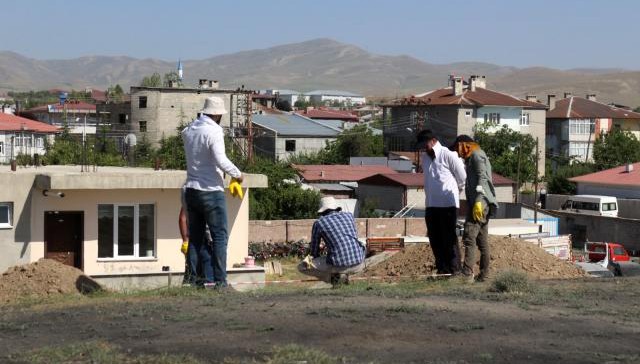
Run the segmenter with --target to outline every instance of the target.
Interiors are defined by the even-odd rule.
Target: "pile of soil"
[[[38,261],[27,265],[15,266],[10,268],[0,276],[0,303],[9,303],[21,298],[30,297],[34,298],[45,297],[64,294],[78,294],[90,292],[100,289],[99,284],[88,277],[79,269],[66,265],[50,259],[41,259]]]
[[[587,275],[584,271],[570,262],[560,260],[532,243],[520,239],[500,236],[489,236],[491,261],[490,265],[492,274],[507,270],[520,270],[526,272],[530,277],[543,279],[552,278],[575,278]],[[429,244],[419,244],[409,246],[398,252],[388,259],[364,271],[363,276],[406,276],[429,275],[436,273],[435,260]],[[475,271],[477,275],[480,254],[476,248],[476,263]],[[464,255],[464,249],[461,245],[461,254]]]

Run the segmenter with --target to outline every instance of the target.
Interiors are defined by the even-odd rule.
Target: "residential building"
[[[25,155],[34,156],[35,154],[42,155],[46,153],[45,147],[47,142],[53,143],[55,134],[61,132],[60,128],[55,126],[10,114],[0,113],[0,163],[4,164],[8,163],[19,155]]]
[[[577,184],[577,194],[601,195],[612,196],[623,199],[640,199],[640,163],[633,163],[581,176],[570,178],[569,180]]]
[[[346,91],[334,90],[315,90],[303,94],[308,97],[311,103],[321,105],[342,104],[346,106],[355,106],[364,105],[366,102],[366,98],[361,95]]]
[[[399,159],[393,159],[386,157],[350,157],[349,165],[380,165],[387,166],[393,169],[397,172],[404,173],[408,173],[415,172],[415,166],[411,160]]]
[[[212,96],[222,97],[225,101],[225,108],[230,112],[222,117],[221,126],[228,128],[241,126],[245,124],[246,118],[250,111],[250,92],[238,90],[220,89],[217,81],[201,79],[197,88],[177,87],[144,87],[135,86],[130,88],[131,100],[131,112],[129,120],[125,120],[125,129],[137,135],[139,139],[145,136],[152,145],[157,146],[162,138],[178,134],[178,127],[195,119],[202,108],[206,98]]]
[[[356,183],[361,180],[379,174],[390,174],[397,173],[391,168],[386,166],[374,165],[364,165],[360,166],[344,165],[292,165],[304,183],[341,183],[349,182]],[[351,185],[356,187],[356,184]]]
[[[99,167],[97,171],[81,173],[78,166],[47,166],[38,168],[20,168],[16,172],[0,171],[0,184],[5,187],[0,193],[0,273],[14,265],[31,263],[43,258],[53,259],[78,268],[108,288],[119,289],[166,286],[172,274],[175,284],[180,284],[184,266],[184,256],[179,249],[182,240],[177,225],[181,205],[180,195],[186,176],[186,171],[157,171],[139,168]],[[234,264],[241,264],[248,252],[249,189],[268,187],[265,175],[245,175],[243,186],[246,190],[242,201],[226,193],[229,225],[229,241],[227,263],[230,281],[234,283],[234,277],[254,270],[232,268]]]
[[[349,111],[345,110],[336,110],[322,107],[322,108],[308,107],[304,109],[295,112],[301,115],[312,119],[331,120],[340,120],[346,122],[351,122],[356,123],[359,121],[359,117]]]
[[[276,100],[287,101],[293,107],[298,100],[305,101],[309,101],[308,97],[304,95],[304,93],[295,90],[281,89],[269,89],[259,92],[262,94],[275,96]]]
[[[101,121],[102,117],[97,112],[96,105],[81,101],[69,100],[63,104],[52,104],[40,106],[26,110],[19,114],[29,115],[41,122],[60,127],[67,126],[71,134],[80,135],[95,135],[97,126]]]
[[[544,176],[545,162],[545,121],[546,105],[538,102],[534,96],[530,95],[524,100],[511,95],[487,89],[485,76],[473,76],[465,83],[461,77],[452,75],[449,79],[449,85],[443,88],[396,100],[388,104],[383,105],[384,135],[385,149],[391,151],[414,151],[416,134],[422,129],[432,129],[444,145],[452,143],[457,135],[466,134],[473,136],[476,125],[487,125],[489,133],[506,125],[515,131],[538,138],[540,152],[539,174]]]
[[[548,101],[550,110],[547,114],[546,127],[546,146],[547,152],[553,155],[560,155],[582,161],[592,160],[593,146],[595,141],[601,133],[605,133],[615,128],[629,131],[640,138],[640,114],[626,109],[604,104],[596,101],[596,95],[590,94],[586,98],[576,97],[567,93],[563,99],[556,101],[554,95],[548,95]]]
[[[407,214],[411,216],[424,216],[426,196],[424,188],[424,177],[423,173],[395,173],[391,174],[378,174],[359,180],[357,192],[359,206],[361,206],[365,203],[373,203],[377,210],[392,212],[396,212],[401,210],[406,207],[410,207],[414,212]],[[503,176],[493,173],[492,179],[496,192],[497,201],[501,203],[512,203],[515,189],[515,182]],[[466,207],[464,203],[461,203],[460,215],[466,214]],[[465,199],[464,193],[460,196],[462,201]]]
[[[255,153],[274,160],[286,160],[295,154],[304,153],[315,153],[325,148],[327,144],[336,140],[341,130],[327,126],[308,118],[292,113],[271,112],[252,115],[253,135],[253,144]]]

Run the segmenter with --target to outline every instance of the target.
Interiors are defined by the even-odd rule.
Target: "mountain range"
[[[249,89],[293,89],[303,92],[318,89],[338,89],[360,93],[366,96],[392,98],[426,91],[446,86],[448,74],[456,74],[466,77],[472,74],[486,75],[488,88],[522,97],[534,93],[542,102],[550,92],[562,97],[564,91],[583,97],[587,94],[596,94],[599,101],[635,106],[640,106],[640,72],[620,69],[581,69],[563,70],[541,67],[520,68],[477,62],[461,62],[446,64],[433,64],[405,55],[394,56],[373,54],[356,46],[322,38],[299,43],[282,45],[264,49],[245,51],[199,60],[182,60],[186,84],[195,85],[200,78],[219,80],[222,87],[234,89],[242,85]],[[138,85],[143,77],[157,72],[163,74],[175,70],[177,63],[154,59],[140,59],[124,56],[88,56],[64,60],[37,60],[9,51],[0,51],[0,91],[20,91],[58,88],[82,90],[86,87],[103,89],[119,83],[126,91],[131,85]]]

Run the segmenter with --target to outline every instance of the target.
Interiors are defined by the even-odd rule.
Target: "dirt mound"
[[[62,294],[80,294],[96,290],[100,288],[97,282],[84,275],[82,271],[76,268],[48,259],[41,259],[38,261],[27,265],[15,266],[8,270],[0,276],[0,303],[8,303],[24,297],[45,297]]]
[[[519,239],[499,236],[489,236],[491,260],[491,269],[492,273],[513,269],[521,270],[527,273],[531,278],[573,278],[585,276],[585,272],[570,262],[560,260],[533,244]],[[435,273],[435,260],[430,247],[426,243],[407,247],[387,260],[365,271],[362,275],[369,276],[402,276],[429,275]],[[479,251],[476,250],[477,261],[479,261]],[[461,253],[464,254],[464,248],[461,246]],[[479,270],[477,262],[475,272]]]

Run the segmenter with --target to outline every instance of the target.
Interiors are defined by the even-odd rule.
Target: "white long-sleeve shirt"
[[[457,153],[449,150],[437,142],[434,147],[435,158],[433,160],[426,152],[422,156],[422,164],[427,207],[454,207],[459,208],[459,191],[464,189],[466,177],[465,167],[463,162],[459,157]]]
[[[187,167],[187,179],[185,185],[186,187],[204,191],[224,191],[223,171],[234,177],[241,177],[241,172],[227,157],[225,151],[224,136],[223,129],[214,121],[206,115],[203,115],[195,120],[182,131]]]

